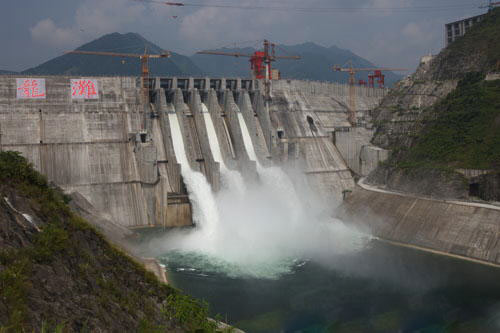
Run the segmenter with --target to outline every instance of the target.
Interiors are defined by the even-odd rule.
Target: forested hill
[[[48,61],[40,65],[21,72],[26,74],[47,75],[110,75],[127,76],[131,75],[138,76],[141,74],[140,60],[136,58],[93,55],[69,54],[65,54]],[[152,54],[159,54],[165,51],[162,48],[148,41],[138,34],[134,33],[121,34],[119,33],[112,33],[81,46],[76,50],[89,51],[104,51],[116,53],[121,53],[142,54],[146,51]],[[172,52],[172,56],[169,58],[150,60],[150,70],[152,75],[165,76],[181,76],[202,75],[202,71],[188,57]]]

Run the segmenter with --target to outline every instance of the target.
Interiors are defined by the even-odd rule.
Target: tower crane
[[[141,64],[141,84],[143,91],[143,101],[145,105],[149,105],[149,58],[168,58],[171,56],[171,52],[165,51],[159,54],[147,54],[145,49],[144,54],[115,53],[111,52],[90,51],[76,50],[72,51],[64,52],[67,54],[73,54],[96,55],[106,56],[123,57],[127,57],[140,58]]]
[[[238,57],[246,57],[250,58],[252,77],[256,79],[272,79],[272,74],[271,63],[279,59],[292,59],[297,60],[302,58],[299,56],[276,56],[275,52],[275,48],[276,44],[272,43],[267,40],[264,40],[263,45],[263,51],[256,51],[252,54],[232,53],[228,52],[210,51],[201,51],[197,52],[198,54],[219,55]]]
[[[353,61],[349,61],[349,67],[342,67],[338,65],[333,66],[333,70],[340,72],[345,72],[349,73],[349,114],[348,119],[352,126],[356,126],[357,122],[356,115],[356,93],[355,76],[356,72],[365,71],[372,72],[373,70],[374,74],[369,76],[369,86],[374,87],[374,79],[377,78],[380,89],[384,87],[384,83],[385,77],[382,73],[382,71],[406,71],[409,69],[403,68],[354,68],[352,62]]]

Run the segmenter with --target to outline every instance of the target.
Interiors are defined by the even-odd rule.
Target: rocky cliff
[[[368,181],[374,184],[384,185],[391,189],[438,197],[500,201],[500,194],[497,188],[500,163],[500,80],[485,80],[487,73],[497,70],[500,53],[500,8],[488,13],[484,20],[472,28],[465,36],[451,44],[438,55],[423,57],[420,66],[414,74],[399,82],[373,113],[376,130],[372,143],[393,152],[391,158],[371,174]]]

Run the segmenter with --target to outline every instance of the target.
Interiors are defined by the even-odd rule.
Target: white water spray
[[[193,206],[193,220],[198,223],[204,234],[209,236],[215,233],[219,217],[216,201],[210,186],[206,180],[204,175],[191,169],[187,157],[184,146],[183,138],[177,114],[173,113],[169,113],[168,115],[172,137],[174,152],[181,166],[181,172],[185,183],[189,193],[189,196]]]
[[[222,156],[221,148],[218,141],[214,124],[206,106],[203,102],[201,105],[202,109],[202,113],[205,121],[209,142],[210,148],[215,161],[219,163],[222,182],[224,189],[228,189],[235,188],[241,196],[245,193],[245,186],[243,178],[239,172],[231,170],[227,167]]]
[[[340,221],[331,218],[331,207],[322,206],[309,188],[300,188],[296,191],[290,178],[280,169],[276,167],[267,168],[260,165],[254,150],[249,132],[242,116],[238,111],[238,117],[242,130],[246,149],[250,158],[256,161],[260,181],[254,184],[247,184],[243,196],[233,183],[224,188],[214,197],[207,182],[201,174],[193,171],[189,168],[176,115],[169,115],[172,130],[175,152],[182,166],[182,171],[193,205],[194,218],[201,227],[189,230],[177,230],[158,240],[150,242],[150,249],[158,255],[166,253],[167,262],[171,260],[198,271],[223,273],[232,276],[248,276],[262,278],[277,278],[292,271],[296,266],[304,263],[299,259],[311,259],[349,253],[364,247],[365,239],[362,235],[347,227]],[[211,119],[204,115],[211,148],[215,159],[223,162]],[[314,205],[305,207],[303,198],[308,198]],[[298,172],[294,180],[303,176]],[[221,162],[221,173],[225,166]]]
[[[256,155],[252,142],[248,128],[241,112],[236,112],[242,133],[245,148],[251,160],[255,161],[257,166],[257,170],[262,182],[266,187],[268,191],[272,191],[275,195],[284,197],[284,201],[293,214],[292,224],[296,220],[301,213],[300,210],[302,206],[295,189],[290,179],[282,169],[274,166],[265,168],[260,163]]]

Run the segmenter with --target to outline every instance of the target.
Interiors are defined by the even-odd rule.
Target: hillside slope
[[[137,58],[71,54],[66,54],[50,60],[38,66],[23,71],[24,74],[39,75],[98,75],[139,76],[141,72],[140,60]],[[158,54],[164,51],[160,47],[148,41],[138,34],[134,33],[121,34],[119,33],[111,33],[81,46],[76,50],[91,51],[106,51],[118,53],[144,54],[145,48],[149,54]],[[173,52],[171,57],[166,59],[150,59],[150,70],[152,75],[171,76],[179,76],[202,75],[202,71],[187,57]]]
[[[112,246],[84,220],[70,211],[66,203],[70,199],[49,186],[45,178],[39,174],[17,153],[0,151],[0,332],[36,332],[40,331],[89,332],[175,332],[192,331],[198,328],[214,332],[214,323],[207,320],[207,309],[203,304],[181,294],[176,290],[158,281],[155,276],[122,252]]]
[[[488,81],[484,80],[487,73],[495,70],[500,56],[500,7],[489,13],[483,21],[475,26],[463,37],[450,45],[434,58],[424,59],[417,71],[410,77],[400,82],[388,95],[374,113],[376,132],[372,141],[374,144],[392,151],[392,157],[369,177],[370,182],[397,190],[441,197],[466,199],[472,196],[487,200],[500,201],[500,80]]]

